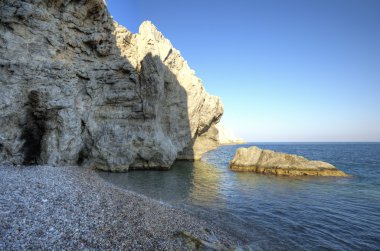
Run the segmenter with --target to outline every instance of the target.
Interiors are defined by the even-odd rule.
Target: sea
[[[251,143],[243,145],[222,146],[205,154],[200,162],[177,161],[170,171],[134,171],[126,173],[114,173],[98,172],[101,177],[118,186],[164,202],[187,211],[196,216],[217,223],[229,232],[243,240],[245,249],[256,250],[380,250],[380,143]],[[238,147],[248,147],[253,145],[266,149],[300,155],[312,160],[327,161],[351,176],[349,177],[285,177],[252,173],[240,173],[229,170],[229,165]]]

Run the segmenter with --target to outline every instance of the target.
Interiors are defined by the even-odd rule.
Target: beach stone
[[[201,81],[169,40],[164,37],[151,22],[143,22],[137,34],[132,33],[112,19],[103,0],[76,1],[58,0],[39,0],[35,1],[5,0],[0,2],[0,127],[0,163],[16,164],[82,165],[104,170],[119,172],[135,169],[169,169],[176,159],[198,159],[205,152],[218,146],[216,125],[224,112],[220,98],[207,94]]]
[[[300,156],[267,150],[261,149],[255,146],[247,148],[238,148],[233,159],[230,163],[230,169],[234,171],[245,172],[253,172],[265,174],[271,174],[289,176],[311,175],[314,176],[349,176],[332,165],[328,163],[320,161],[312,161]]]

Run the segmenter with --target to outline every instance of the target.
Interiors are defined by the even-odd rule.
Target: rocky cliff
[[[123,27],[114,22],[103,0],[2,0],[0,6],[0,161],[15,164],[86,165],[109,171],[125,171],[131,169],[168,169],[176,158],[187,159],[197,159],[203,153],[217,146],[217,131],[215,127],[223,112],[223,107],[218,97],[208,95],[199,79],[171,43],[149,22],[143,22],[137,34],[133,34]]]
[[[216,126],[216,128],[218,131],[218,138],[219,144],[224,145],[242,144],[246,143],[243,139],[236,136],[233,132],[233,131],[227,128],[222,124],[218,123]]]

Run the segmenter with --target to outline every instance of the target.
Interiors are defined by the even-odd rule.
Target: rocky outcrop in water
[[[228,129],[223,125],[219,123],[216,126],[216,127],[218,131],[218,140],[221,145],[227,145],[242,144],[246,143],[243,139],[236,136],[234,134],[230,129]]]
[[[271,174],[289,176],[309,175],[318,176],[347,176],[345,173],[337,169],[332,165],[328,163],[320,161],[311,161],[303,157],[295,155],[282,153],[269,150],[263,150],[254,146],[247,148],[239,148],[230,164],[230,168],[234,171],[246,171],[267,174]]]
[[[66,0],[49,0],[25,1],[5,0],[0,2],[0,127],[0,163],[20,164],[81,165],[93,166],[99,169],[114,171],[125,171],[131,169],[168,169],[177,157],[183,159],[194,159],[218,145],[215,127],[223,112],[223,107],[218,97],[208,95],[199,79],[171,43],[149,22],[143,22],[138,34],[133,34],[113,21],[103,0],[72,1]]]

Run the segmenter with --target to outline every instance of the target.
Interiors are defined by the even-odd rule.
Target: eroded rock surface
[[[172,44],[149,22],[143,22],[138,34],[133,34],[113,21],[103,0],[81,0],[77,1],[61,0],[2,0],[0,4],[0,128],[0,162],[14,164],[87,165],[109,171],[125,171],[131,169],[168,169],[176,158],[196,159],[204,152],[216,147],[214,139],[218,136],[211,132],[223,113],[223,108],[219,98],[207,94],[200,80]],[[199,141],[203,142],[201,147],[197,147]]]
[[[230,168],[235,171],[247,171],[268,174],[291,176],[305,175],[322,176],[347,176],[345,173],[339,170],[332,165],[328,163],[320,161],[311,161],[303,157],[295,155],[282,153],[269,150],[264,150],[254,146],[247,148],[239,148],[230,164]]]

